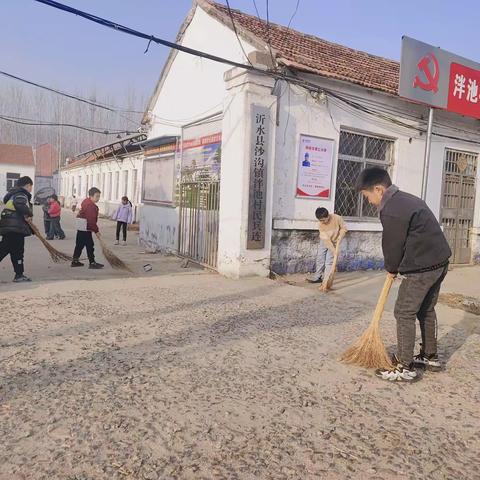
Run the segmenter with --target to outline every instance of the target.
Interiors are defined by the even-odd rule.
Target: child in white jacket
[[[112,219],[117,221],[116,238],[115,245],[119,245],[120,232],[122,229],[123,236],[123,240],[122,245],[127,245],[127,226],[133,222],[133,210],[132,205],[127,196],[122,197],[122,202],[113,215]]]

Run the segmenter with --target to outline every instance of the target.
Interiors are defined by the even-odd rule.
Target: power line
[[[117,113],[118,112],[143,114],[143,112],[131,110],[122,109],[113,107],[89,100],[81,97],[48,87],[15,75],[2,71],[0,71],[0,75],[6,76],[7,77],[48,91],[86,104],[113,112]]]
[[[256,0],[253,0],[253,2],[256,13],[258,19],[261,20],[261,18],[259,12],[258,7],[256,3]]]
[[[249,70],[254,70],[263,71],[250,65],[240,63],[197,50],[172,42],[158,38],[153,35],[149,35],[134,29],[122,25],[95,15],[76,9],[52,0],[35,0],[35,1],[52,7],[81,17],[96,23],[115,30],[124,33],[155,43],[184,52],[191,55],[197,56],[217,62]]]
[[[300,2],[300,0],[297,0],[295,9],[288,23],[287,28],[288,29],[290,29],[291,24],[297,13],[299,8]]]
[[[354,108],[370,115],[373,115],[396,124],[402,127],[416,130],[423,133],[422,130],[383,114],[373,112],[366,107],[351,101],[345,99],[335,93],[322,88],[312,82],[293,77],[284,73],[269,72],[248,64],[243,64],[227,59],[213,55],[153,36],[116,23],[106,19],[81,11],[60,3],[53,0],[35,0],[35,1],[72,14],[79,16],[88,20],[106,27],[174,49],[178,50],[191,55],[196,56],[261,74],[284,80],[290,83],[304,87],[308,90],[327,93],[341,101],[348,104]],[[458,137],[434,133],[434,135],[471,143],[480,144],[479,142]],[[266,0],[267,10],[267,25],[270,33],[269,13],[269,5],[268,0]],[[268,44],[272,58],[275,64],[272,52],[270,42]],[[269,32],[268,37],[270,40],[270,34]]]
[[[123,130],[116,130],[102,129],[95,127],[89,127],[66,123],[43,122],[15,117],[0,115],[0,120],[6,121],[12,123],[29,126],[35,126],[58,127],[66,127],[78,129],[89,132],[94,133],[109,135],[117,135],[121,133],[130,134],[138,132],[130,132]]]
[[[237,31],[232,11],[229,2],[229,0],[226,0],[226,4],[228,9],[229,14],[232,24],[233,29],[241,49],[246,59],[251,66],[252,64],[246,53]]]
[[[275,66],[275,61],[271,45],[271,28],[269,18],[269,0],[266,0],[266,13],[267,33],[267,42],[270,54],[272,61],[272,65]]]
[[[68,125],[61,122],[59,123],[55,122],[51,122],[47,120],[41,120],[28,118],[24,117],[14,116],[6,114],[1,114],[0,112],[0,116],[10,119],[28,122],[32,122],[37,123],[40,125]],[[95,130],[103,131],[107,130],[111,132],[118,133],[126,132],[126,130],[117,128],[113,129],[100,127],[96,126],[86,125],[82,125],[82,127],[89,128]]]

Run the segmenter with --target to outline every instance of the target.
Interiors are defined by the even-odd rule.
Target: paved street
[[[336,291],[324,296],[295,277],[274,281],[255,278],[234,282],[196,268],[183,269],[178,258],[143,253],[132,233],[130,246],[115,248],[141,275],[129,277],[106,268],[102,273],[50,264],[37,239],[28,240],[27,270],[35,280],[30,286],[1,283],[2,332],[0,342],[0,480],[36,480],[163,479],[167,478],[216,479],[345,478],[408,479],[480,478],[478,469],[480,414],[480,346],[479,317],[440,305],[440,348],[447,367],[445,372],[426,375],[423,381],[413,385],[388,385],[374,378],[371,371],[341,365],[337,357],[362,331],[369,320],[384,276],[378,273],[339,274]],[[454,269],[444,290],[478,292],[474,283],[480,272],[478,268]],[[69,240],[54,243],[68,252],[73,248],[70,211],[63,214]],[[390,307],[383,322],[387,346],[394,343],[393,319]],[[10,281],[10,265],[5,261],[0,272],[3,282]],[[101,221],[105,237],[112,236],[113,223]],[[146,275],[142,263],[152,263],[153,271]]]

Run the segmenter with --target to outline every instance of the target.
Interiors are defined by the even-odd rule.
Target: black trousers
[[[398,345],[397,356],[404,365],[409,365],[413,360],[416,332],[416,318],[420,325],[422,341],[422,351],[427,355],[437,354],[437,318],[435,309],[439,296],[441,285],[448,272],[448,266],[427,272],[406,274],[401,284],[395,306],[394,313],[397,323],[397,339]]]
[[[122,229],[123,236],[123,240],[126,241],[127,237],[127,223],[125,222],[117,221],[116,232],[116,240],[119,240],[120,236],[120,232]]]
[[[11,261],[16,275],[23,275],[24,271],[24,253],[25,237],[21,234],[12,233],[4,235],[0,244],[0,262],[8,255],[10,255]]]
[[[50,219],[44,219],[44,223],[45,235],[48,237],[50,233]]]
[[[77,260],[79,259],[81,255],[84,248],[86,248],[88,258],[91,263],[95,262],[94,251],[94,240],[93,242],[92,232],[88,231],[77,231],[76,242],[73,258]]]

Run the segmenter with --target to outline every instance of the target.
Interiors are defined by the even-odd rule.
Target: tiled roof
[[[263,20],[236,10],[232,10],[234,20],[239,34],[247,40],[252,35],[265,44],[270,44],[277,61],[298,70],[348,82],[396,95],[398,94],[399,71],[399,63],[395,61],[373,55],[337,44],[275,24],[268,24]],[[210,14],[231,28],[231,22],[227,7],[209,0],[199,0],[199,4]]]
[[[7,164],[27,166],[34,166],[34,160],[33,151],[31,146],[18,145],[6,144],[0,144],[0,164]]]

